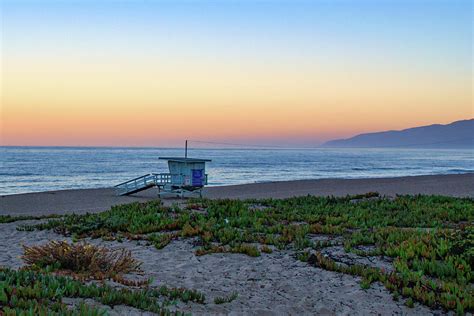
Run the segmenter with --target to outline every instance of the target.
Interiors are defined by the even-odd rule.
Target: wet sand
[[[238,199],[253,198],[285,198],[294,196],[313,195],[326,196],[330,195],[339,196],[372,192],[378,192],[384,195],[393,196],[397,194],[433,194],[464,197],[474,197],[474,173],[454,175],[434,175],[392,178],[362,179],[333,179],[305,180],[248,184],[205,188],[203,195],[209,198],[234,198]],[[142,202],[157,199],[157,190],[152,188],[129,196],[116,196],[113,189],[109,188],[103,189],[88,189],[53,191],[34,193],[0,196],[0,215],[34,215],[97,212],[107,210],[113,205],[123,204],[138,201]],[[165,198],[165,203],[169,204],[180,200],[171,198]]]

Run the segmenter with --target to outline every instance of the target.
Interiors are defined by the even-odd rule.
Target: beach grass
[[[77,215],[68,215],[39,224],[18,226],[19,230],[51,229],[58,233],[78,239],[89,237],[110,240],[132,239],[145,240],[160,250],[175,239],[192,238],[196,240],[196,255],[210,255],[214,253],[242,253],[253,257],[268,254],[274,250],[293,251],[296,258],[318,268],[362,277],[361,287],[366,290],[374,282],[379,282],[393,293],[394,299],[405,298],[409,307],[414,301],[433,308],[453,310],[460,314],[474,311],[473,269],[474,261],[474,199],[421,195],[411,196],[383,197],[374,192],[362,195],[342,197],[322,197],[308,196],[283,199],[247,200],[213,200],[201,199],[189,200],[184,208],[162,206],[159,201],[140,204],[136,203],[112,207],[109,211],[95,214]],[[321,253],[325,248],[339,246],[347,252],[362,257],[385,257],[393,259],[393,271],[387,271],[381,267],[342,263]],[[327,236],[325,240],[313,240],[313,236]]]

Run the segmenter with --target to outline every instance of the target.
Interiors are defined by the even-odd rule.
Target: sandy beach
[[[474,173],[455,175],[434,175],[392,178],[360,179],[333,179],[305,180],[248,184],[205,188],[203,196],[211,199],[222,198],[242,199],[253,198],[286,198],[294,196],[314,195],[321,196],[341,196],[371,192],[378,192],[383,195],[394,196],[398,194],[415,194],[442,195],[462,197],[474,197]],[[107,210],[113,205],[149,201],[157,198],[157,190],[153,188],[130,196],[116,196],[113,189],[109,188],[99,189],[65,190],[0,196],[0,215],[36,215],[95,212]],[[168,197],[164,202],[168,204],[179,201]]]
[[[400,302],[395,302],[388,291],[381,284],[374,284],[369,290],[362,290],[359,285],[360,278],[315,268],[296,260],[292,251],[277,251],[254,258],[241,254],[215,254],[199,257],[194,254],[195,247],[192,240],[177,240],[160,250],[143,242],[125,241],[120,243],[87,238],[88,242],[112,248],[126,248],[131,250],[134,257],[143,262],[142,268],[146,276],[154,278],[153,286],[164,284],[171,286],[191,288],[203,291],[211,303],[203,305],[191,303],[179,308],[195,315],[376,315],[381,313],[385,315],[430,315],[434,312],[426,307],[418,304],[411,310]],[[16,230],[17,225],[36,223],[38,221],[21,221],[7,224],[0,224],[2,235],[0,242],[0,265],[18,269],[22,264],[20,257],[23,252],[21,245],[45,244],[50,240],[72,240],[50,231],[25,232]],[[99,306],[107,308],[110,315],[152,315],[127,307],[116,307],[112,309],[105,306]],[[219,305],[211,302],[217,296],[228,295],[233,292],[239,293],[239,298],[230,303]],[[336,253],[344,252],[341,246],[328,251]],[[368,263],[371,258],[360,258]]]
[[[176,305],[180,310],[199,315],[441,315],[447,313],[441,309],[432,309],[416,302],[412,308],[407,307],[405,299],[394,300],[391,293],[380,283],[373,283],[370,288],[362,289],[360,277],[330,271],[309,265],[296,259],[296,252],[291,249],[281,249],[271,246],[272,253],[263,253],[256,258],[236,253],[217,253],[201,256],[196,256],[197,238],[179,238],[170,242],[166,247],[159,249],[144,240],[107,241],[102,239],[85,238],[86,242],[111,248],[125,248],[131,251],[133,257],[142,262],[143,274],[153,279],[151,286],[162,286],[184,287],[201,291],[206,295],[207,301],[205,305],[189,302]],[[206,188],[204,196],[212,199],[225,198],[241,199],[252,198],[283,198],[292,196],[317,195],[325,196],[329,195],[342,196],[376,191],[383,195],[392,196],[399,194],[433,194],[466,197],[474,197],[474,174],[448,175],[352,180],[334,179],[312,180],[265,183]],[[35,215],[96,212],[107,210],[110,206],[138,201],[148,201],[156,198],[156,191],[152,189],[131,196],[115,197],[113,189],[89,189],[85,190],[70,190],[2,196],[0,200],[0,214],[21,215]],[[70,236],[61,235],[52,230],[28,231],[17,230],[18,225],[45,223],[45,219],[20,221],[0,224],[0,266],[16,269],[22,266],[23,245],[35,245],[44,244],[52,240],[73,240]],[[356,264],[393,271],[393,259],[385,256],[362,256],[345,251],[341,237],[321,234],[309,235],[312,241],[328,241],[334,244],[321,250],[322,254],[342,264],[351,265]],[[87,302],[106,310],[111,315],[152,315],[128,306],[111,307],[91,300]],[[214,298],[228,295],[238,292],[238,298],[227,304],[215,304]],[[167,198],[164,204],[171,204],[180,200]]]

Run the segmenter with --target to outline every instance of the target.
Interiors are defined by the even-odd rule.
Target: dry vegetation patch
[[[22,258],[30,267],[43,269],[47,268],[58,271],[69,272],[73,275],[81,278],[104,279],[113,279],[117,281],[125,281],[121,275],[140,271],[141,262],[133,258],[130,251],[125,249],[110,249],[83,242],[79,243],[69,243],[66,241],[52,241],[46,244],[33,246],[23,246],[24,250],[24,254]]]

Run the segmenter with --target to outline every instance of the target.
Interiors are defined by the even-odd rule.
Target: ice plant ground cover
[[[147,288],[139,289],[117,288],[109,285],[92,283],[86,284],[72,278],[53,274],[46,271],[18,270],[2,269],[0,271],[0,308],[1,315],[102,315],[106,312],[99,307],[86,305],[82,301],[72,309],[63,302],[63,298],[70,298],[93,299],[97,302],[109,306],[124,305],[147,311],[153,312],[162,315],[181,315],[177,310],[172,312],[167,308],[175,300],[187,301],[204,302],[202,294],[196,291],[163,287],[157,289]]]
[[[460,314],[474,311],[473,285],[474,247],[474,200],[470,198],[457,198],[438,196],[413,196],[381,197],[376,192],[362,195],[337,198],[308,196],[285,199],[249,200],[189,200],[184,207],[165,207],[158,201],[141,204],[137,203],[113,207],[108,211],[96,214],[72,215],[51,219],[35,225],[20,225],[18,229],[28,231],[49,229],[76,240],[87,238],[101,238],[105,240],[144,240],[160,250],[176,239],[194,239],[196,256],[218,253],[242,253],[252,257],[257,257],[264,253],[279,251],[293,251],[295,260],[301,260],[313,267],[361,277],[361,288],[369,288],[375,282],[382,284],[393,294],[394,301],[403,298],[409,307],[418,302],[435,309],[453,310]],[[362,258],[388,258],[391,262],[390,267],[340,261],[325,250],[338,246],[347,253]],[[7,295],[7,303],[3,302],[2,309],[11,308],[11,296]],[[158,311],[151,302],[142,309],[150,311]],[[11,287],[15,284],[7,281],[0,274],[0,282]],[[22,271],[4,270],[3,274],[27,273]],[[98,295],[97,300],[107,305],[111,302]],[[61,308],[53,305],[41,305],[45,308]],[[35,271],[36,275],[47,276]]]

